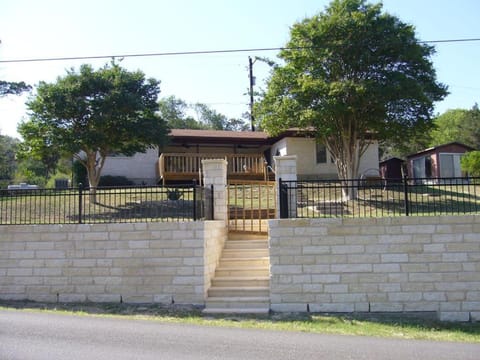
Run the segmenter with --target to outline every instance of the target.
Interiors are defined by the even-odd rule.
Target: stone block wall
[[[270,220],[269,227],[271,266],[271,309],[278,311],[349,312],[437,312],[441,320],[480,321],[480,216],[472,216],[447,216],[347,219],[310,219]]]
[[[178,303],[203,305],[212,274],[211,268],[220,255],[219,250],[226,236],[224,221],[208,221],[202,222],[153,223],[72,225],[1,226],[0,231],[0,299],[45,301],[50,302],[81,302],[85,301],[102,302],[158,303]]]

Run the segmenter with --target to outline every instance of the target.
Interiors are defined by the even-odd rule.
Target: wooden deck
[[[191,181],[195,180],[200,183],[202,180],[202,160],[209,159],[225,159],[227,162],[227,178],[238,180],[267,180],[268,177],[265,158],[262,154],[209,154],[205,153],[201,154],[195,153],[162,153],[159,159],[159,170],[160,178],[163,184],[182,181]]]

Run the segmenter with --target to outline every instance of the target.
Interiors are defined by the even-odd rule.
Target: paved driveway
[[[189,359],[300,359],[304,360],[309,359],[418,359],[425,360],[480,359],[480,345],[470,344],[402,340],[346,336],[325,335],[306,333],[211,327],[114,318],[67,315],[10,310],[0,310],[0,359],[7,360],[109,359],[119,360],[128,359],[174,359],[178,360]]]

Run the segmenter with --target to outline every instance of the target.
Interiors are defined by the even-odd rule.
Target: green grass
[[[343,200],[341,184],[337,182],[328,182],[319,184],[315,183],[300,183],[296,193],[298,217],[379,217],[406,216],[405,190],[402,184],[384,185],[386,184],[358,186],[357,198],[350,200]],[[408,203],[409,215],[418,216],[476,214],[480,213],[480,185],[464,184],[409,184],[408,189]]]
[[[189,188],[182,194],[177,194],[174,188],[162,188],[136,187],[131,189],[99,189],[94,203],[88,193],[84,192],[82,199],[82,221],[88,223],[160,221],[193,220],[193,192]],[[341,184],[337,182],[299,182],[296,190],[289,191],[290,201],[297,201],[296,215],[301,218],[324,217],[379,217],[406,216],[404,185],[369,184],[358,187],[358,196],[353,200],[343,201]],[[62,224],[79,222],[80,202],[78,191],[57,191],[47,189],[14,195],[6,190],[0,190],[0,224]],[[408,186],[409,214],[415,216],[473,214],[480,214],[480,185],[464,184],[418,184]],[[258,218],[258,209],[263,209],[266,214],[275,213],[277,187],[273,185],[266,185],[262,182],[250,182],[249,185],[228,185],[228,201],[230,210],[236,212],[238,218]],[[180,195],[177,201],[168,198],[174,195]]]
[[[45,189],[19,193],[14,193],[4,190],[0,191],[0,224],[58,224],[79,223],[80,212],[82,222],[88,223],[119,222],[160,221],[193,220],[193,192],[191,188],[185,189],[141,187],[126,188],[98,189],[95,201],[89,195],[89,191],[83,191],[81,199],[78,190],[63,190]],[[173,202],[172,195],[176,195]]]
[[[427,340],[480,343],[480,323],[454,323],[438,322],[429,317],[414,317],[404,314],[368,314],[346,315],[330,315],[305,313],[299,314],[286,314],[276,313],[262,316],[232,315],[202,315],[201,310],[190,307],[153,305],[103,304],[48,304],[13,302],[0,302],[0,309],[14,311],[45,311],[69,315],[125,318],[146,321],[154,321],[176,323],[184,323],[202,326],[232,327],[239,328],[250,328],[279,331],[293,331],[326,334],[333,334]]]

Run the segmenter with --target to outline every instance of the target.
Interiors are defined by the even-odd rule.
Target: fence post
[[[409,216],[410,212],[409,206],[408,189],[408,177],[405,175],[403,178],[404,197],[405,209],[405,215],[408,216]]]
[[[280,218],[288,218],[289,213],[288,208],[288,185],[285,183],[283,183],[281,178],[279,178],[278,181],[279,190],[279,194]]]
[[[197,201],[196,197],[197,185],[196,179],[193,179],[193,220],[196,221],[197,219]]]
[[[275,166],[275,173],[276,181],[279,182],[280,178],[284,181],[277,195],[277,204],[280,204],[282,200],[282,193],[287,203],[288,204],[282,208],[287,212],[282,215],[280,205],[277,211],[276,218],[296,218],[297,214],[297,209],[296,186],[292,184],[297,184],[297,155],[291,155],[287,156],[274,156]]]
[[[83,203],[83,191],[82,193],[83,188],[83,184],[81,183],[78,184],[79,194],[78,202],[79,208],[79,218],[78,223],[81,224],[82,224],[82,215],[83,207],[82,209]]]
[[[214,211],[212,220],[224,220],[226,226],[228,223],[227,188],[227,162],[222,159],[203,159],[202,163],[204,178],[204,182],[205,186],[213,186],[212,198],[213,198]]]
[[[210,186],[210,205],[209,210],[210,208],[210,214],[209,219],[213,220],[214,218],[214,186],[212,183]]]

